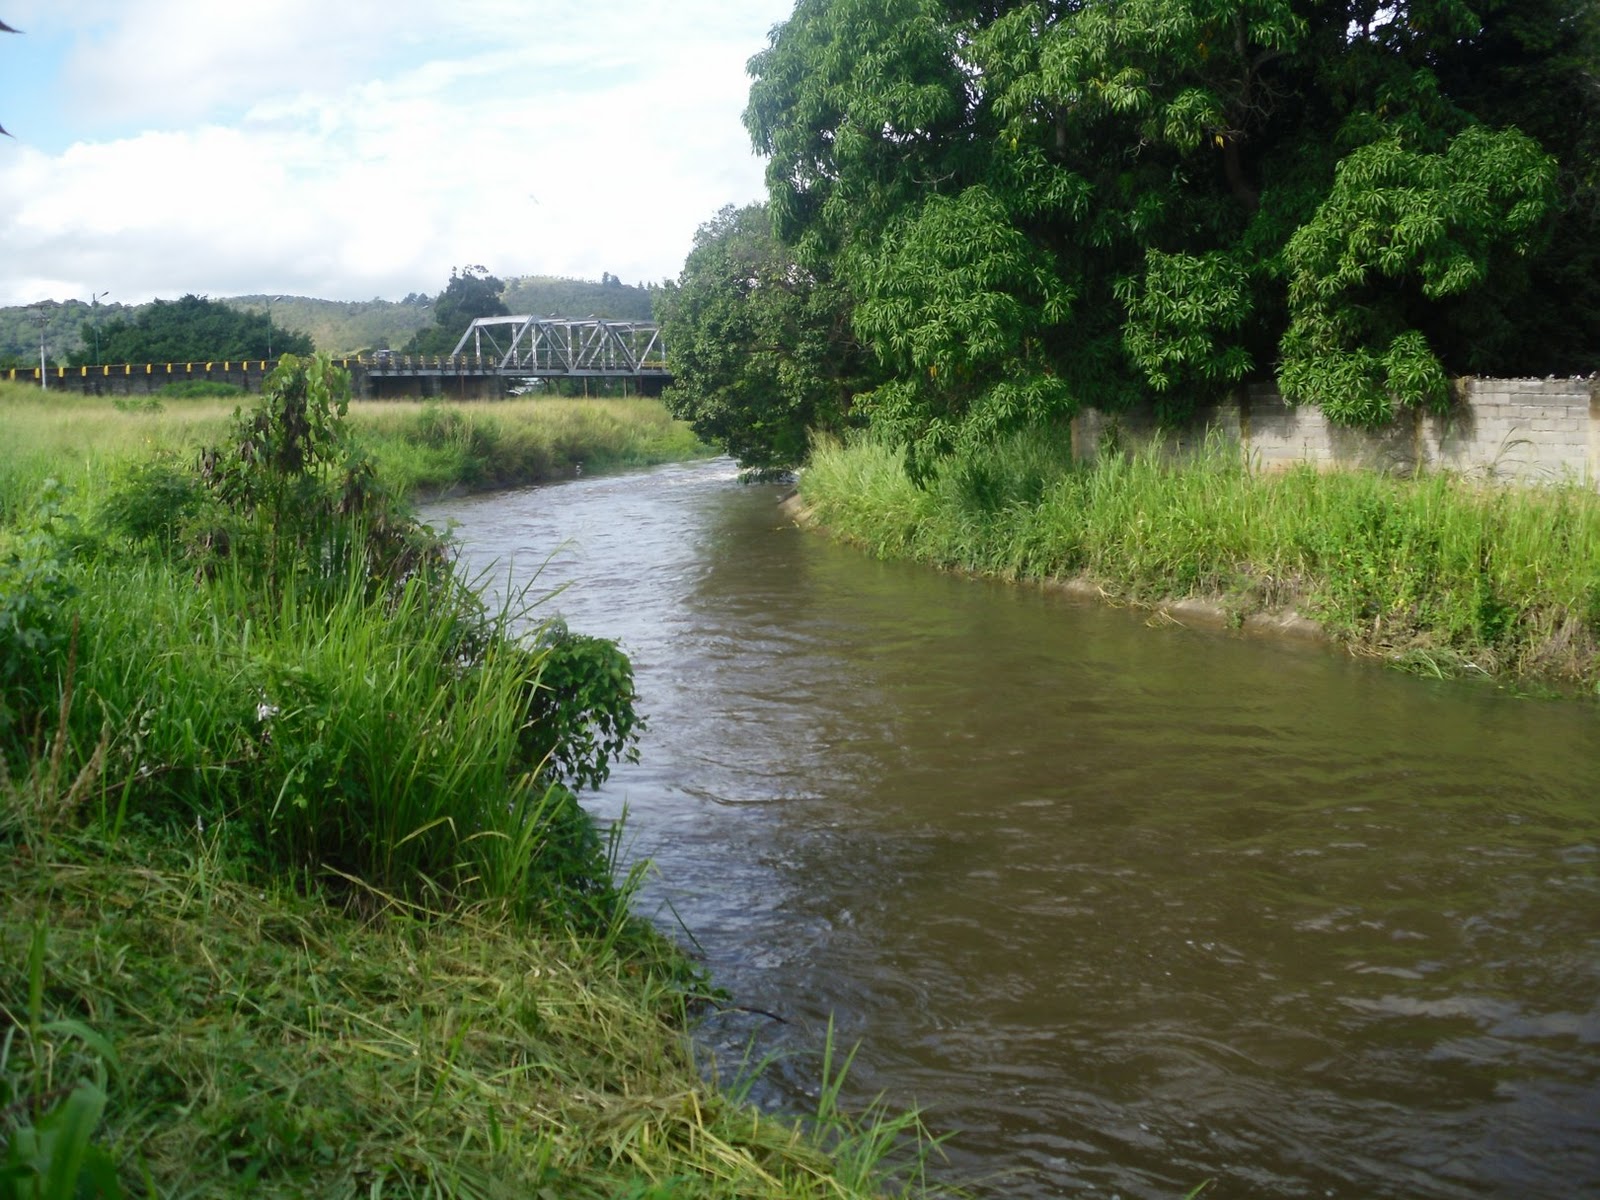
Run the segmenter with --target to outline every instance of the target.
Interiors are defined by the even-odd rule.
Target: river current
[[[724,459],[438,503],[423,515],[455,526],[463,555],[493,586],[561,590],[534,610],[625,646],[649,723],[639,764],[621,767],[587,805],[604,820],[626,815],[627,855],[654,863],[639,906],[699,953],[736,1004],[701,1032],[722,1061],[779,1053],[756,1096],[798,1110],[814,1095],[823,1036],[858,1047],[844,1099],[921,1108],[929,1128],[950,1138],[937,1174],[989,1197],[1179,1197],[1209,1179],[1208,1197],[1518,1198],[1600,1195],[1600,709],[1586,703],[1518,699],[1489,686],[1419,680],[1320,649],[1170,625],[1063,595],[876,561],[784,519],[776,486],[742,486]]]

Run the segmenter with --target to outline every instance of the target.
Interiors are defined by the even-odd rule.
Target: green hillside
[[[545,316],[583,317],[594,316],[619,320],[651,320],[651,298],[649,288],[624,284],[609,274],[603,282],[542,276],[527,276],[507,279],[507,286],[502,298],[512,313]]]
[[[340,355],[399,346],[417,330],[431,322],[426,296],[414,294],[399,302],[375,298],[370,300],[343,302],[296,296],[272,298],[271,312],[274,326],[308,333],[318,350]],[[236,308],[262,311],[270,296],[259,294],[223,298],[224,302]]]
[[[65,364],[68,356],[83,348],[82,325],[93,318],[103,325],[116,318],[131,320],[141,306],[102,303],[96,307],[77,299],[63,302],[46,301],[31,305],[0,308],[0,368],[15,366],[36,367],[40,360],[41,323],[46,360],[49,365]]]

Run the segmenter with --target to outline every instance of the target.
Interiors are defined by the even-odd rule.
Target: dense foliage
[[[270,311],[242,311],[224,303],[189,294],[176,301],[157,300],[131,317],[117,316],[96,328],[90,320],[83,323],[80,348],[70,356],[72,365],[107,363],[153,363],[240,360],[312,353],[310,336],[273,325]]]
[[[601,839],[576,804],[575,790],[603,781],[611,760],[631,754],[639,726],[628,664],[611,643],[564,633],[537,643],[513,633],[514,614],[493,614],[455,571],[438,535],[414,521],[377,476],[347,423],[348,377],[326,359],[288,356],[268,378],[256,403],[237,411],[224,437],[197,457],[138,459],[116,470],[85,520],[65,514],[53,488],[0,524],[0,785],[53,737],[118,800],[120,816],[142,828],[199,827],[230,831],[231,850],[272,870],[326,874],[433,901],[494,898],[527,912],[561,910],[580,922],[612,920],[616,903]]]
[[[850,330],[848,300],[840,287],[825,276],[803,267],[773,235],[764,205],[736,209],[729,205],[699,231],[679,280],[656,292],[656,311],[669,352],[674,382],[662,398],[674,415],[691,423],[696,433],[756,471],[782,469],[805,459],[808,430],[841,430],[849,420],[851,395],[865,385],[869,361]]]
[[[1275,377],[1286,395],[1348,423],[1381,423],[1399,406],[1442,403],[1451,373],[1540,374],[1600,367],[1600,174],[1596,170],[1598,10],[1586,0],[1004,0],[803,0],[756,58],[746,124],[768,164],[769,203],[775,230],[800,269],[843,288],[854,326],[887,372],[858,405],[917,464],[985,444],[1003,429],[1051,422],[1085,404],[1112,408],[1145,398],[1174,414],[1244,379]],[[738,361],[757,331],[732,327],[721,351],[675,340],[673,355]]]
[[[417,331],[404,347],[405,353],[435,355],[450,354],[471,323],[480,318],[510,315],[510,310],[501,298],[506,286],[502,280],[488,273],[485,267],[478,265],[452,270],[449,282],[433,303],[434,325]]]

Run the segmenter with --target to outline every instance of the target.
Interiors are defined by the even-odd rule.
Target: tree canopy
[[[674,416],[690,421],[699,437],[723,447],[749,469],[764,471],[784,469],[806,458],[808,430],[838,430],[849,420],[851,394],[867,384],[867,357],[850,331],[848,306],[841,290],[827,278],[803,268],[773,234],[765,206],[728,207],[700,229],[679,280],[656,291],[654,305],[675,377],[662,399]]]
[[[1145,398],[1174,416],[1244,380],[1274,378],[1291,401],[1317,404],[1341,422],[1381,423],[1400,407],[1443,403],[1449,374],[1542,374],[1600,367],[1600,206],[1597,5],[1585,0],[801,0],[750,65],[753,81],[745,121],[767,164],[770,219],[799,270],[828,280],[883,373],[858,406],[917,463],[986,440],[1007,427],[1056,419],[1087,403],[1111,409]],[[704,351],[672,340],[673,361]]]
[[[502,280],[490,274],[485,266],[475,265],[452,270],[450,279],[433,303],[435,325],[417,331],[403,349],[410,354],[441,355],[451,353],[470,324],[479,318],[511,315],[501,296],[506,286]]]
[[[270,311],[241,311],[221,302],[189,294],[176,301],[158,300],[140,309],[133,318],[116,317],[95,329],[91,321],[84,321],[82,331],[83,345],[71,355],[72,366],[94,363],[96,343],[100,363],[149,363],[263,359],[287,354],[308,355],[315,349],[309,336],[271,323]]]

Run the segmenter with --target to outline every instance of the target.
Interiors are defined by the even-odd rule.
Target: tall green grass
[[[582,811],[574,794],[631,753],[638,725],[630,666],[614,644],[551,627],[522,636],[532,613],[521,597],[490,613],[432,538],[398,507],[340,412],[344,380],[326,361],[284,362],[259,405],[235,418],[196,406],[182,427],[156,437],[167,412],[0,396],[29,455],[0,478],[0,1146],[0,1197],[97,1195],[691,1198],[868,1197],[888,1189],[900,1164],[916,1184],[928,1145],[914,1116],[841,1113],[835,1072],[812,1119],[774,1119],[700,1079],[684,1028],[706,982],[690,961],[627,908],[637,875],[617,878],[614,841]],[[536,442],[495,421],[424,408],[385,411],[403,443],[423,421],[478,462],[521,473]],[[606,426],[615,454],[655,453],[680,433],[631,402],[582,403],[552,443],[575,455]]]
[[[547,398],[465,403],[373,402],[352,406],[352,417],[390,485],[405,493],[435,493],[458,487],[470,490],[533,483],[569,476],[579,470],[596,472],[704,457],[713,452],[696,439],[686,424],[672,419],[657,400],[637,398],[591,399]]]
[[[570,796],[526,757],[524,732],[545,654],[507,635],[501,620],[482,627],[470,600],[413,577],[396,592],[371,595],[362,574],[353,571],[333,598],[294,583],[270,597],[230,572],[202,586],[158,562],[92,562],[79,577],[75,724],[83,747],[107,731],[112,739],[120,816],[153,827],[229,828],[240,853],[293,872],[341,872],[387,892],[436,903],[495,898],[525,910],[575,902],[569,891],[594,890],[607,871],[598,842]]]
[[[1113,595],[1140,602],[1192,597],[1218,599],[1237,617],[1259,609],[1293,604],[1350,646],[1430,670],[1465,670],[1600,685],[1600,496],[1579,487],[1497,488],[1439,473],[1404,479],[1363,472],[1321,473],[1302,467],[1277,476],[1247,471],[1234,447],[1217,445],[1178,463],[1154,454],[1104,456],[1088,467],[1071,463],[1065,444],[1034,436],[1015,437],[965,462],[949,462],[923,490],[910,483],[894,453],[868,442],[819,446],[801,483],[802,495],[821,523],[875,553],[1019,579],[1086,577]]]
[[[0,427],[5,439],[5,452],[0,455],[0,524],[30,503],[45,479],[53,477],[80,490],[96,491],[100,481],[123,464],[165,454],[187,456],[224,435],[234,402],[211,399],[161,405],[155,408],[117,407],[111,399],[27,387],[13,382],[0,382]]]
[[[570,475],[579,470],[595,472],[687,460],[712,453],[684,423],[673,420],[659,401],[643,398],[543,398],[469,402],[357,401],[350,405],[350,422],[377,462],[381,476],[393,491],[414,495],[535,483]],[[249,399],[157,397],[153,405],[30,388],[16,383],[0,383],[0,425],[7,437],[7,453],[0,457],[0,520],[29,498],[49,476],[92,491],[120,467],[161,455],[187,459],[225,435],[234,408]]]

